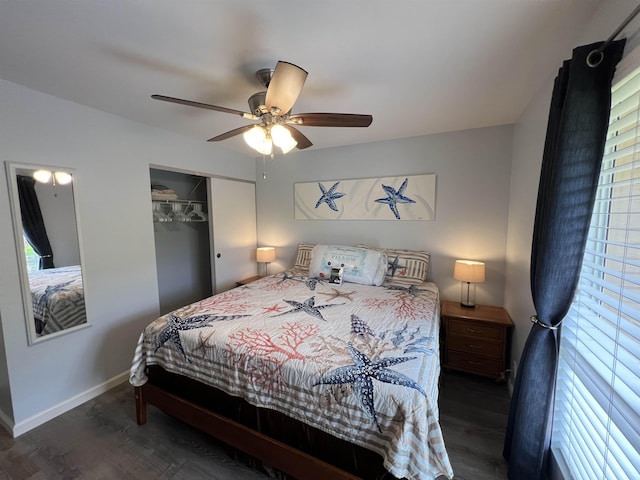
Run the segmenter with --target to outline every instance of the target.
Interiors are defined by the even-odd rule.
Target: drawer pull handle
[[[471,365],[477,366],[481,365],[481,362],[477,362],[469,360],[466,362]]]
[[[470,348],[476,349],[480,349],[483,347],[480,345],[468,344],[466,345]]]
[[[482,330],[478,330],[470,328],[466,328],[466,332],[467,331],[471,333],[480,333],[481,331]]]

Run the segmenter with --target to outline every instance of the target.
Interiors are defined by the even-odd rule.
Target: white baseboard
[[[57,405],[50,408],[14,425],[9,430],[15,438],[35,428],[60,415],[98,396],[116,386],[128,380],[130,371],[126,371],[76,396],[64,401]],[[0,421],[4,420],[0,414]]]
[[[0,426],[4,427],[10,434],[13,430],[13,422],[1,409],[0,412]]]

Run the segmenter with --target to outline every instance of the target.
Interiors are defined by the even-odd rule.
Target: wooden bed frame
[[[210,435],[233,448],[242,452],[296,479],[305,480],[356,480],[364,478],[371,479],[374,471],[377,479],[396,479],[382,467],[382,458],[374,452],[338,439],[323,432],[319,433],[338,443],[336,449],[331,452],[345,452],[343,444],[356,449],[358,454],[364,453],[365,458],[358,463],[369,470],[363,476],[359,476],[279,440],[275,439],[206,406],[195,402],[192,396],[173,393],[166,386],[165,380],[154,383],[152,374],[149,381],[141,387],[135,387],[136,418],[138,425],[144,425],[147,420],[147,405],[152,405],[164,412]],[[152,367],[167,376],[175,378],[175,374],[168,374],[158,367]],[[184,377],[179,381],[198,383]],[[227,395],[215,389],[217,395]],[[203,388],[212,389],[200,384],[198,388]],[[182,386],[178,386],[178,390],[182,391]]]

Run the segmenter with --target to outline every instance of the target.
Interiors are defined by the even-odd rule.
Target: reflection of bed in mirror
[[[86,323],[85,303],[81,267],[77,265],[35,271],[29,273],[29,282],[33,303],[33,312],[35,324],[36,334],[43,335],[56,332]]]

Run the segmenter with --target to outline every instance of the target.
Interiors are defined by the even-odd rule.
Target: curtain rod
[[[603,53],[606,48],[614,41],[617,36],[640,12],[640,5],[638,5],[631,13],[618,27],[602,45],[598,49],[594,50],[588,54],[586,61],[588,66],[594,68],[598,66],[602,61],[604,57]]]

